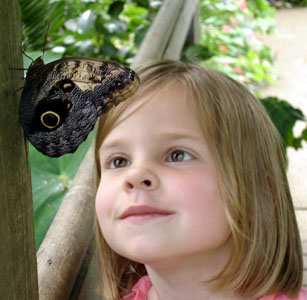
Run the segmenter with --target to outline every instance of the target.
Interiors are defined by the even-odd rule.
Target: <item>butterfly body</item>
[[[54,61],[45,65],[43,61],[39,56],[30,66],[26,76],[26,83],[21,98],[19,120],[29,141],[41,152],[48,156],[55,157],[74,152],[93,129],[99,115],[106,112],[114,106],[125,100],[135,92],[140,84],[137,74],[132,70],[116,62],[89,58],[66,58]]]

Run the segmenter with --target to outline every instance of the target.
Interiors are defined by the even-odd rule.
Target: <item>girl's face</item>
[[[168,92],[164,89],[151,91],[144,98],[136,100],[121,116],[118,125],[107,135],[100,149],[101,179],[96,198],[96,212],[103,236],[112,249],[119,254],[130,259],[145,264],[172,263],[189,258],[201,259],[220,259],[221,255],[227,260],[231,249],[230,227],[221,202],[216,169],[202,132],[189,101],[183,90],[173,88],[173,92]]]

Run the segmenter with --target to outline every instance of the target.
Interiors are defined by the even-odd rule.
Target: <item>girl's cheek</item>
[[[106,180],[101,179],[98,188],[96,195],[95,203],[96,213],[98,218],[107,217],[112,215],[112,211],[114,210],[114,201],[116,193],[115,185],[111,183]]]
[[[103,185],[100,181],[96,195],[95,204],[96,213],[99,220],[101,218],[103,213],[107,208],[106,201],[103,200],[107,197],[105,197],[105,192],[103,186]]]

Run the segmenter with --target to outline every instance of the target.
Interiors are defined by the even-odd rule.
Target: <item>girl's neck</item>
[[[190,278],[186,278],[186,281],[182,278],[179,279],[175,276],[169,280],[164,275],[161,279],[158,274],[151,273],[150,277],[153,285],[149,291],[146,300],[209,300],[252,300],[251,298],[247,298],[239,295],[232,292],[226,291],[215,291],[210,285],[205,283],[200,279]]]
[[[209,255],[196,255],[179,259],[172,258],[168,259],[163,262],[147,264],[146,267],[147,271],[152,283],[152,287],[149,292],[147,300],[232,300],[245,300],[248,299],[229,291],[216,291],[212,288],[213,284],[205,282],[209,280],[220,273],[228,260],[229,254],[229,249],[226,247],[225,251],[221,251],[219,255],[206,253]]]

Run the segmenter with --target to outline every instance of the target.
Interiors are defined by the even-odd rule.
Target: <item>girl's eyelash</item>
[[[189,152],[185,150],[181,149],[171,149],[173,150],[169,151],[166,159],[168,162],[181,162],[194,159],[194,156]]]
[[[103,165],[105,169],[118,169],[126,167],[130,165],[131,163],[128,159],[123,156],[119,155],[115,155],[107,159],[106,160]]]

